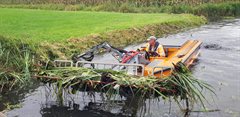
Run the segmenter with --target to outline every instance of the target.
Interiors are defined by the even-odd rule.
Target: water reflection
[[[184,116],[188,117],[190,113],[186,111],[180,110],[179,109],[173,99],[167,100],[163,100],[162,97],[158,97],[144,98],[140,96],[135,96],[122,97],[119,95],[110,99],[108,99],[105,93],[87,92],[78,91],[74,94],[70,94],[68,89],[62,92],[63,95],[60,101],[57,92],[53,89],[55,89],[53,85],[49,86],[51,87],[47,86],[41,87],[42,92],[44,89],[44,94],[41,95],[38,100],[42,100],[40,107],[40,112],[38,116],[47,117],[64,117],[69,116],[73,117],[77,116],[96,117],[110,117],[114,116],[119,117],[147,117],[151,116],[166,117]],[[186,108],[182,103],[183,109]],[[35,94],[38,95],[40,94]],[[33,110],[36,111],[38,110]]]
[[[13,87],[10,91],[2,92],[1,91],[0,102],[0,112],[6,109],[7,108],[12,108],[8,106],[11,106],[18,105],[23,102],[27,95],[30,93],[34,92],[39,86],[38,82],[36,82],[33,80],[31,81],[26,85],[23,84],[22,86],[18,86],[18,87],[13,86]]]
[[[45,104],[47,105],[42,105],[41,108],[40,112],[42,116],[43,117],[65,117],[69,116],[73,117],[77,117],[81,116],[86,117],[127,117],[127,116],[120,113],[113,113],[105,111],[101,109],[102,104],[100,103],[89,102],[83,109],[80,109],[80,105],[75,103],[71,104],[71,103],[67,106],[53,105]]]
[[[46,102],[45,102],[41,104],[40,113],[42,117],[64,117],[68,116],[75,117],[80,115],[86,117],[128,117],[143,116],[146,112],[147,110],[145,104],[146,106],[146,100],[141,97],[121,97],[118,95],[109,101],[106,96],[105,93],[83,92],[80,91],[75,94],[69,94],[67,90],[66,89],[63,93],[63,102],[57,101],[55,100],[58,100],[57,94],[54,94],[54,87],[45,87],[43,88],[49,92],[45,94]],[[138,112],[141,111],[140,113]]]

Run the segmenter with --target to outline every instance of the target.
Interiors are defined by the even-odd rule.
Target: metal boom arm
[[[92,61],[94,57],[94,56],[101,48],[106,50],[108,52],[113,52],[112,56],[113,55],[116,59],[116,55],[119,59],[118,58],[119,63],[120,61],[123,57],[125,52],[126,53],[128,52],[125,50],[119,49],[112,46],[105,42],[104,43],[97,45],[91,48],[91,49],[84,53],[79,55],[74,55],[72,58],[73,62],[76,62],[81,60]]]

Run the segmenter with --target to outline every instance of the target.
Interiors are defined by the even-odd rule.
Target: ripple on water
[[[223,50],[227,51],[228,50],[233,50],[230,48],[224,47],[218,44],[212,43],[213,44],[209,43],[211,44],[203,44],[203,46],[205,49],[212,50]]]

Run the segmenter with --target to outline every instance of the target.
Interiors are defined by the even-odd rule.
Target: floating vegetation
[[[78,91],[83,91],[104,92],[109,100],[113,98],[117,95],[120,95],[126,97],[132,97],[151,98],[162,97],[162,99],[167,100],[173,97],[178,104],[181,109],[183,109],[179,102],[186,99],[186,107],[188,108],[190,104],[199,103],[205,108],[204,101],[207,101],[206,97],[203,95],[203,91],[209,91],[214,94],[213,88],[208,84],[198,79],[194,78],[190,71],[182,63],[178,63],[175,67],[173,74],[169,77],[162,79],[158,79],[152,76],[147,77],[135,76],[130,76],[124,73],[110,70],[99,70],[83,68],[72,68],[56,69],[44,71],[40,72],[38,76],[34,76],[40,80],[45,83],[53,83],[58,87],[58,91],[63,92],[59,89],[68,89],[70,93],[74,94]]]

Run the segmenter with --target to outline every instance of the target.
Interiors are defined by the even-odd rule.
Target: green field
[[[127,13],[101,12],[74,11],[56,11],[40,10],[22,9],[0,8],[0,35],[9,38],[21,39],[25,39],[30,40],[34,42],[39,42],[45,40],[51,41],[51,42],[55,41],[59,42],[71,38],[77,38],[86,36],[92,34],[101,33],[110,31],[115,30],[128,29],[126,28],[137,27],[142,26],[150,24],[154,24],[174,22],[189,22],[193,21],[200,20],[200,18],[196,16],[185,14],[139,14]]]

